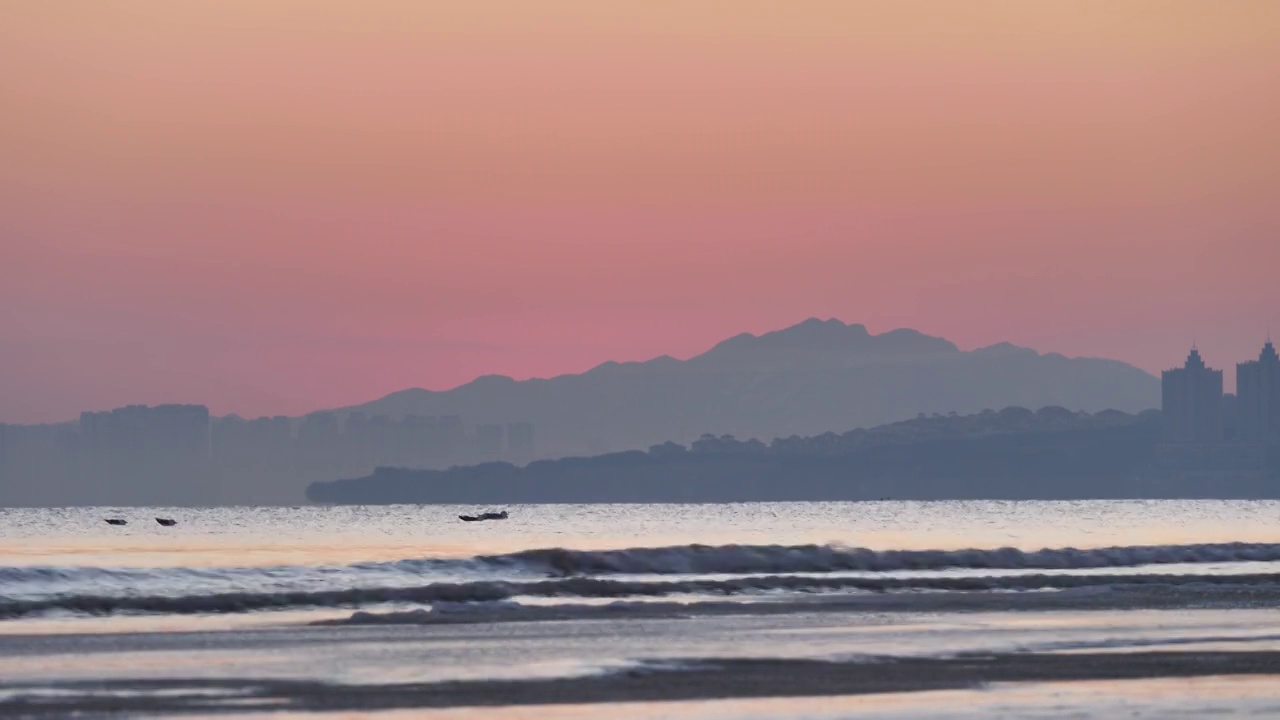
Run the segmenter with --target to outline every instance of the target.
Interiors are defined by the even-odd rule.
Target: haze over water
[[[430,557],[454,558],[553,547],[594,550],[687,545],[774,544],[830,544],[879,550],[912,549],[916,550],[1014,547],[1023,549],[1275,541],[1280,501],[1182,501],[755,503],[671,505],[513,505],[508,522],[461,524],[456,515],[475,511],[465,506],[322,506],[283,508],[86,508],[0,509],[0,565],[187,567],[342,564]],[[155,524],[154,516],[180,518],[180,524],[170,529]],[[131,524],[115,528],[102,522],[102,517],[126,517]]]

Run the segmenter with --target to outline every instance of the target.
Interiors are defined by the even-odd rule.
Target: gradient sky
[[[128,403],[204,402],[216,413],[291,413],[362,401],[409,386],[445,389],[487,372],[529,377],[581,371],[604,360],[690,355],[733,333],[774,329],[814,315],[864,323],[877,332],[907,325],[972,347],[1006,340],[1048,351],[1119,358],[1153,371],[1180,363],[1192,339],[1219,368],[1255,356],[1270,324],[1280,336],[1280,3],[1269,0],[862,2],[839,0],[601,2],[597,0],[252,0],[5,0],[0,15],[0,422],[53,421]]]

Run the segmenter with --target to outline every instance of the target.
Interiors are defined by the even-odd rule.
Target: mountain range
[[[686,361],[664,356],[641,362],[607,362],[581,374],[520,381],[492,374],[445,392],[409,388],[365,404],[335,410],[340,416],[357,410],[371,415],[462,415],[470,423],[534,422],[539,457],[591,454],[644,447],[669,440],[688,441],[707,433],[765,440],[878,425],[929,413],[971,413],[1010,406],[1057,406],[1091,412],[1107,409],[1136,412],[1159,406],[1159,380],[1150,374],[1120,361],[1047,354],[1005,343],[964,352],[950,341],[905,328],[873,335],[862,325],[813,318],[784,329],[759,335],[739,334]]]

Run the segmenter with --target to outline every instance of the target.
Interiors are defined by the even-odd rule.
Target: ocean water
[[[1238,697],[1202,692],[1212,707],[1248,717],[1280,708],[1280,562],[1280,501],[888,502],[697,505],[549,505],[508,507],[508,520],[465,523],[456,516],[490,508],[431,506],[252,508],[89,508],[0,510],[0,713],[58,717],[67,712],[157,715],[353,712],[360,714],[477,713],[484,717],[579,716],[585,700],[617,703],[611,712],[638,717],[853,717],[870,708],[887,716],[931,716],[935,693],[956,693],[971,711],[995,703],[1008,717],[1160,713],[1170,673],[1207,677],[1227,666]],[[941,663],[929,677],[957,676],[952,685],[897,688],[898,676],[914,679],[913,663]],[[1026,658],[1046,670],[1024,671],[1016,661],[971,677],[959,663],[984,658]],[[1071,678],[1106,688],[1093,694],[1061,689]],[[1115,678],[1092,669],[1127,652]],[[841,676],[825,684],[814,682],[810,662]],[[761,663],[773,663],[763,681],[753,678]]]

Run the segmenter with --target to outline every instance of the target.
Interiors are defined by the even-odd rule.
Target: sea
[[[671,718],[1033,717],[1280,717],[1280,501],[1183,501],[749,503],[745,504],[456,506],[150,507],[0,509],[0,717]],[[459,515],[506,509],[506,520],[462,522]]]

